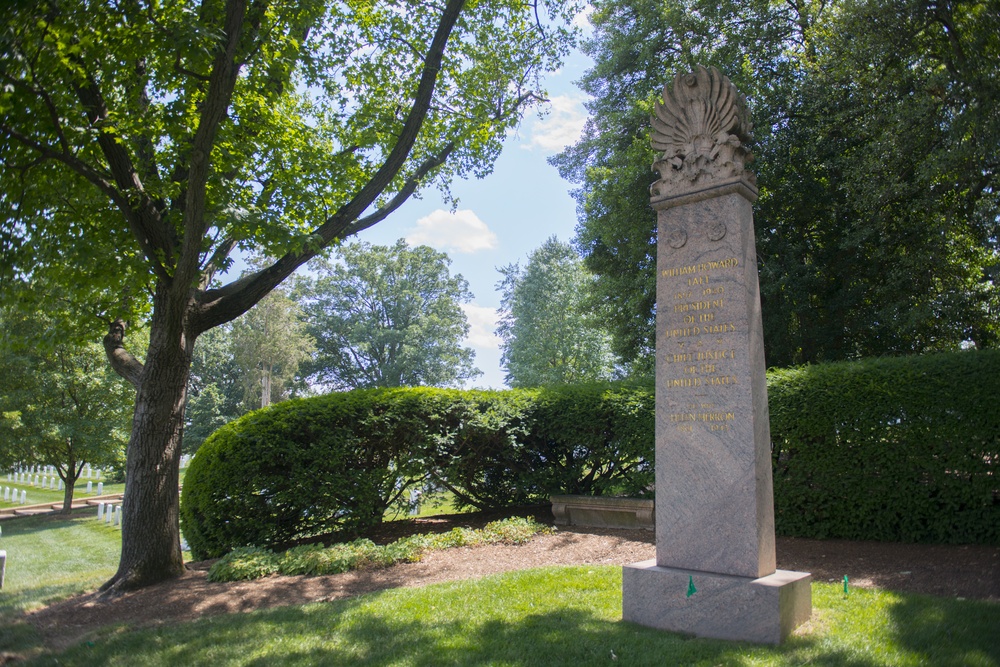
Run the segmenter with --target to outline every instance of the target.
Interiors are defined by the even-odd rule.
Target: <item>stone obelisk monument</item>
[[[698,67],[693,73],[676,75],[672,87],[666,87],[652,119],[652,145],[663,157],[652,166],[661,176],[651,189],[651,202],[658,215],[657,313],[656,318],[656,559],[623,568],[623,619],[657,628],[707,637],[777,643],[811,615],[811,574],[776,570],[768,406],[752,207],[757,195],[755,177],[745,166],[753,159],[745,146],[752,130],[744,99],[718,70]]]

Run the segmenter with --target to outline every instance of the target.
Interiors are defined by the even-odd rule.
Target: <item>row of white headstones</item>
[[[110,525],[120,527],[122,514],[122,504],[99,502],[97,517],[99,521],[103,521]]]
[[[34,480],[28,486],[35,486],[40,489],[63,490],[63,484],[62,479],[42,477],[40,484],[37,475]],[[18,502],[18,493],[20,490],[20,504],[26,504],[26,490],[8,487],[4,487],[3,498],[4,502]],[[103,482],[98,482],[95,489],[93,481],[88,481],[86,491],[86,493],[94,495],[103,495]]]
[[[11,481],[11,476],[20,476],[26,478],[35,475],[44,475],[56,477],[56,468],[52,465],[32,465],[25,467],[20,467],[8,474],[8,481]],[[102,475],[102,470],[85,463],[80,476],[81,479],[100,479]]]
[[[55,475],[55,466],[31,466],[27,468],[21,468],[7,473],[7,481],[16,485],[21,484],[38,488],[60,491],[64,488],[63,480]],[[93,479],[100,480],[103,474],[102,470],[97,468],[91,468],[90,464],[86,464],[84,469],[81,473],[81,478],[88,478],[86,490],[87,494],[103,495],[103,481],[98,481],[95,488]],[[23,504],[27,504],[26,489],[13,488],[4,486],[3,501]],[[183,455],[181,459],[181,467],[187,467],[192,459],[191,455]]]

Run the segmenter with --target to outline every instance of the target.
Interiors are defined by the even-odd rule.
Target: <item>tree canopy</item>
[[[573,38],[569,22],[577,5],[553,0],[447,0],[439,4],[406,0],[184,0],[162,3],[52,0],[8,3],[0,21],[0,209],[4,292],[48,298],[48,285],[64,286],[78,316],[106,322],[105,351],[111,363],[137,390],[124,500],[122,561],[108,588],[121,591],[182,573],[177,522],[177,483],[188,374],[197,336],[244,313],[324,247],[384,220],[415,192],[434,181],[445,187],[451,178],[485,174],[525,110],[543,99],[538,77],[557,66]],[[239,249],[277,258],[253,273],[227,283],[212,283]],[[128,351],[125,329],[148,311],[150,339],[144,358]]]
[[[997,189],[1000,83],[1000,7],[995,0],[926,3],[921,0],[849,0],[784,3],[759,1],[710,3],[702,0],[609,0],[595,2],[595,34],[584,47],[596,62],[581,81],[592,114],[581,141],[554,160],[564,176],[578,183],[579,228],[576,241],[597,278],[591,305],[613,330],[616,351],[628,359],[651,359],[655,297],[655,216],[648,206],[649,166],[655,158],[648,142],[648,120],[653,99],[675,70],[690,70],[695,63],[718,66],[747,97],[755,123],[753,147],[761,193],[755,212],[767,359],[773,365],[955,348],[967,340],[982,348],[996,345],[1000,331],[997,284],[999,199]]]
[[[3,431],[4,446],[0,450],[0,465],[52,465],[65,485],[63,511],[69,512],[73,498],[75,484],[87,462],[101,468],[109,466],[123,470],[134,393],[128,383],[113,373],[103,357],[100,345],[95,342],[79,344],[72,336],[46,347],[35,344],[40,332],[53,326],[53,321],[40,314],[27,319],[4,308],[0,322],[0,418],[5,424]]]
[[[410,247],[400,239],[392,247],[357,243],[338,247],[335,260],[316,263],[317,277],[302,279],[302,293],[309,331],[317,342],[317,355],[303,371],[310,382],[335,390],[411,386],[455,386],[482,373],[474,366],[474,351],[461,345],[470,328],[461,306],[473,298],[466,281],[461,275],[450,276],[448,256],[427,246]]]
[[[551,236],[538,248],[530,253],[524,269],[515,263],[499,269],[504,279],[497,285],[502,294],[497,333],[501,340],[502,365],[506,372],[505,383],[512,387],[528,387],[608,380],[615,374],[615,367],[608,334],[588,313],[583,303],[587,288],[592,278],[571,246]]]

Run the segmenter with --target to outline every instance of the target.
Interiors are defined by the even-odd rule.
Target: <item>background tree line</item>
[[[589,96],[590,117],[580,141],[552,160],[564,177],[576,183],[579,220],[575,242],[595,280],[588,305],[611,331],[614,350],[626,361],[650,373],[654,340],[655,216],[647,203],[654,154],[647,139],[653,99],[674,72],[700,64],[717,66],[747,96],[755,124],[754,165],[762,189],[755,213],[767,361],[770,366],[957,348],[963,344],[995,348],[1000,336],[1000,293],[998,289],[1000,222],[1000,4],[995,0],[834,0],[711,2],[701,0],[597,0],[591,20],[596,30],[583,48],[596,62],[578,84]]]
[[[192,453],[215,429],[249,411],[292,396],[356,389],[420,386],[454,387],[481,373],[474,365],[474,351],[462,344],[470,328],[461,305],[474,298],[463,276],[450,274],[448,256],[425,246],[410,247],[401,239],[391,246],[356,243],[341,245],[327,257],[318,257],[288,288],[278,287],[242,317],[205,334],[193,360],[183,448]]]

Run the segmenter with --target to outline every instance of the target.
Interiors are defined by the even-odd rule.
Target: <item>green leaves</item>
[[[99,467],[112,466],[124,471],[124,452],[128,434],[133,395],[130,387],[107,367],[102,346],[95,344],[78,344],[71,336],[53,344],[39,341],[38,336],[51,321],[39,316],[24,320],[5,308],[0,315],[0,374],[5,378],[0,393],[0,429],[4,434],[5,445],[0,452],[0,465],[36,463],[56,466],[65,481],[75,480],[84,461]]]
[[[502,295],[497,335],[501,338],[502,364],[506,371],[506,383],[514,388],[608,380],[615,374],[614,359],[611,353],[608,335],[601,325],[589,316],[583,301],[593,280],[571,247],[552,237],[532,253],[524,270],[515,264],[500,269],[503,279],[498,285]]]
[[[10,9],[0,28],[4,48],[0,60],[0,151],[7,166],[0,189],[9,199],[4,218],[5,256],[16,271],[65,266],[51,254],[12,252],[51,242],[60,251],[74,252],[82,244],[104,254],[127,248],[144,254],[145,269],[163,263],[166,276],[188,261],[204,267],[215,251],[233,242],[243,249],[258,249],[273,257],[316,250],[305,239],[366,187],[397,145],[442,16],[440,5],[405,1],[328,3],[319,1],[254,3],[243,18],[226,25],[228,2],[100,5],[68,0],[55,13],[25,2]],[[433,96],[412,148],[374,195],[384,205],[412,179],[417,190],[434,180],[488,172],[505,135],[542,96],[539,75],[557,67],[575,33],[568,25],[577,3],[541,2],[535,9],[513,0],[487,0],[465,11],[448,41]],[[99,219],[105,230],[81,244],[73,226]],[[106,209],[81,211],[73,202],[90,198]],[[230,93],[221,82],[224,68],[237,68]],[[449,162],[426,175],[428,165],[447,154]],[[74,184],[74,197],[60,198],[68,180]],[[91,277],[66,282],[87,286],[100,282]],[[30,183],[38,196],[25,197],[21,183]]]
[[[774,460],[775,520],[779,534],[805,537],[951,543],[1000,543],[1000,505],[994,493],[1000,417],[994,407],[999,354],[994,350],[866,360],[861,362],[823,364],[770,372],[768,389]]]
[[[596,61],[580,84],[591,96],[591,116],[581,141],[553,160],[563,176],[580,185],[575,194],[582,214],[576,241],[596,279],[590,306],[613,332],[615,351],[628,361],[650,360],[654,341],[655,216],[648,206],[649,167],[654,157],[648,143],[648,103],[675,71],[697,64],[718,66],[748,98],[755,126],[754,165],[762,189],[755,216],[767,359],[773,365],[952,349],[971,339],[982,349],[997,345],[999,297],[992,267],[1000,263],[998,252],[997,116],[983,110],[998,108],[998,60],[981,54],[998,52],[995,3],[974,0],[944,5],[872,0],[797,3],[612,0],[595,4],[594,35],[583,47]]]
[[[319,262],[317,278],[303,278],[300,285],[311,332],[317,342],[317,357],[303,372],[314,382],[335,389],[413,386],[454,386],[481,373],[474,365],[474,351],[461,345],[470,328],[461,306],[473,298],[462,275],[450,276],[448,256],[425,246],[411,248],[401,239],[393,246],[373,246],[362,243],[340,246],[336,262]]]

